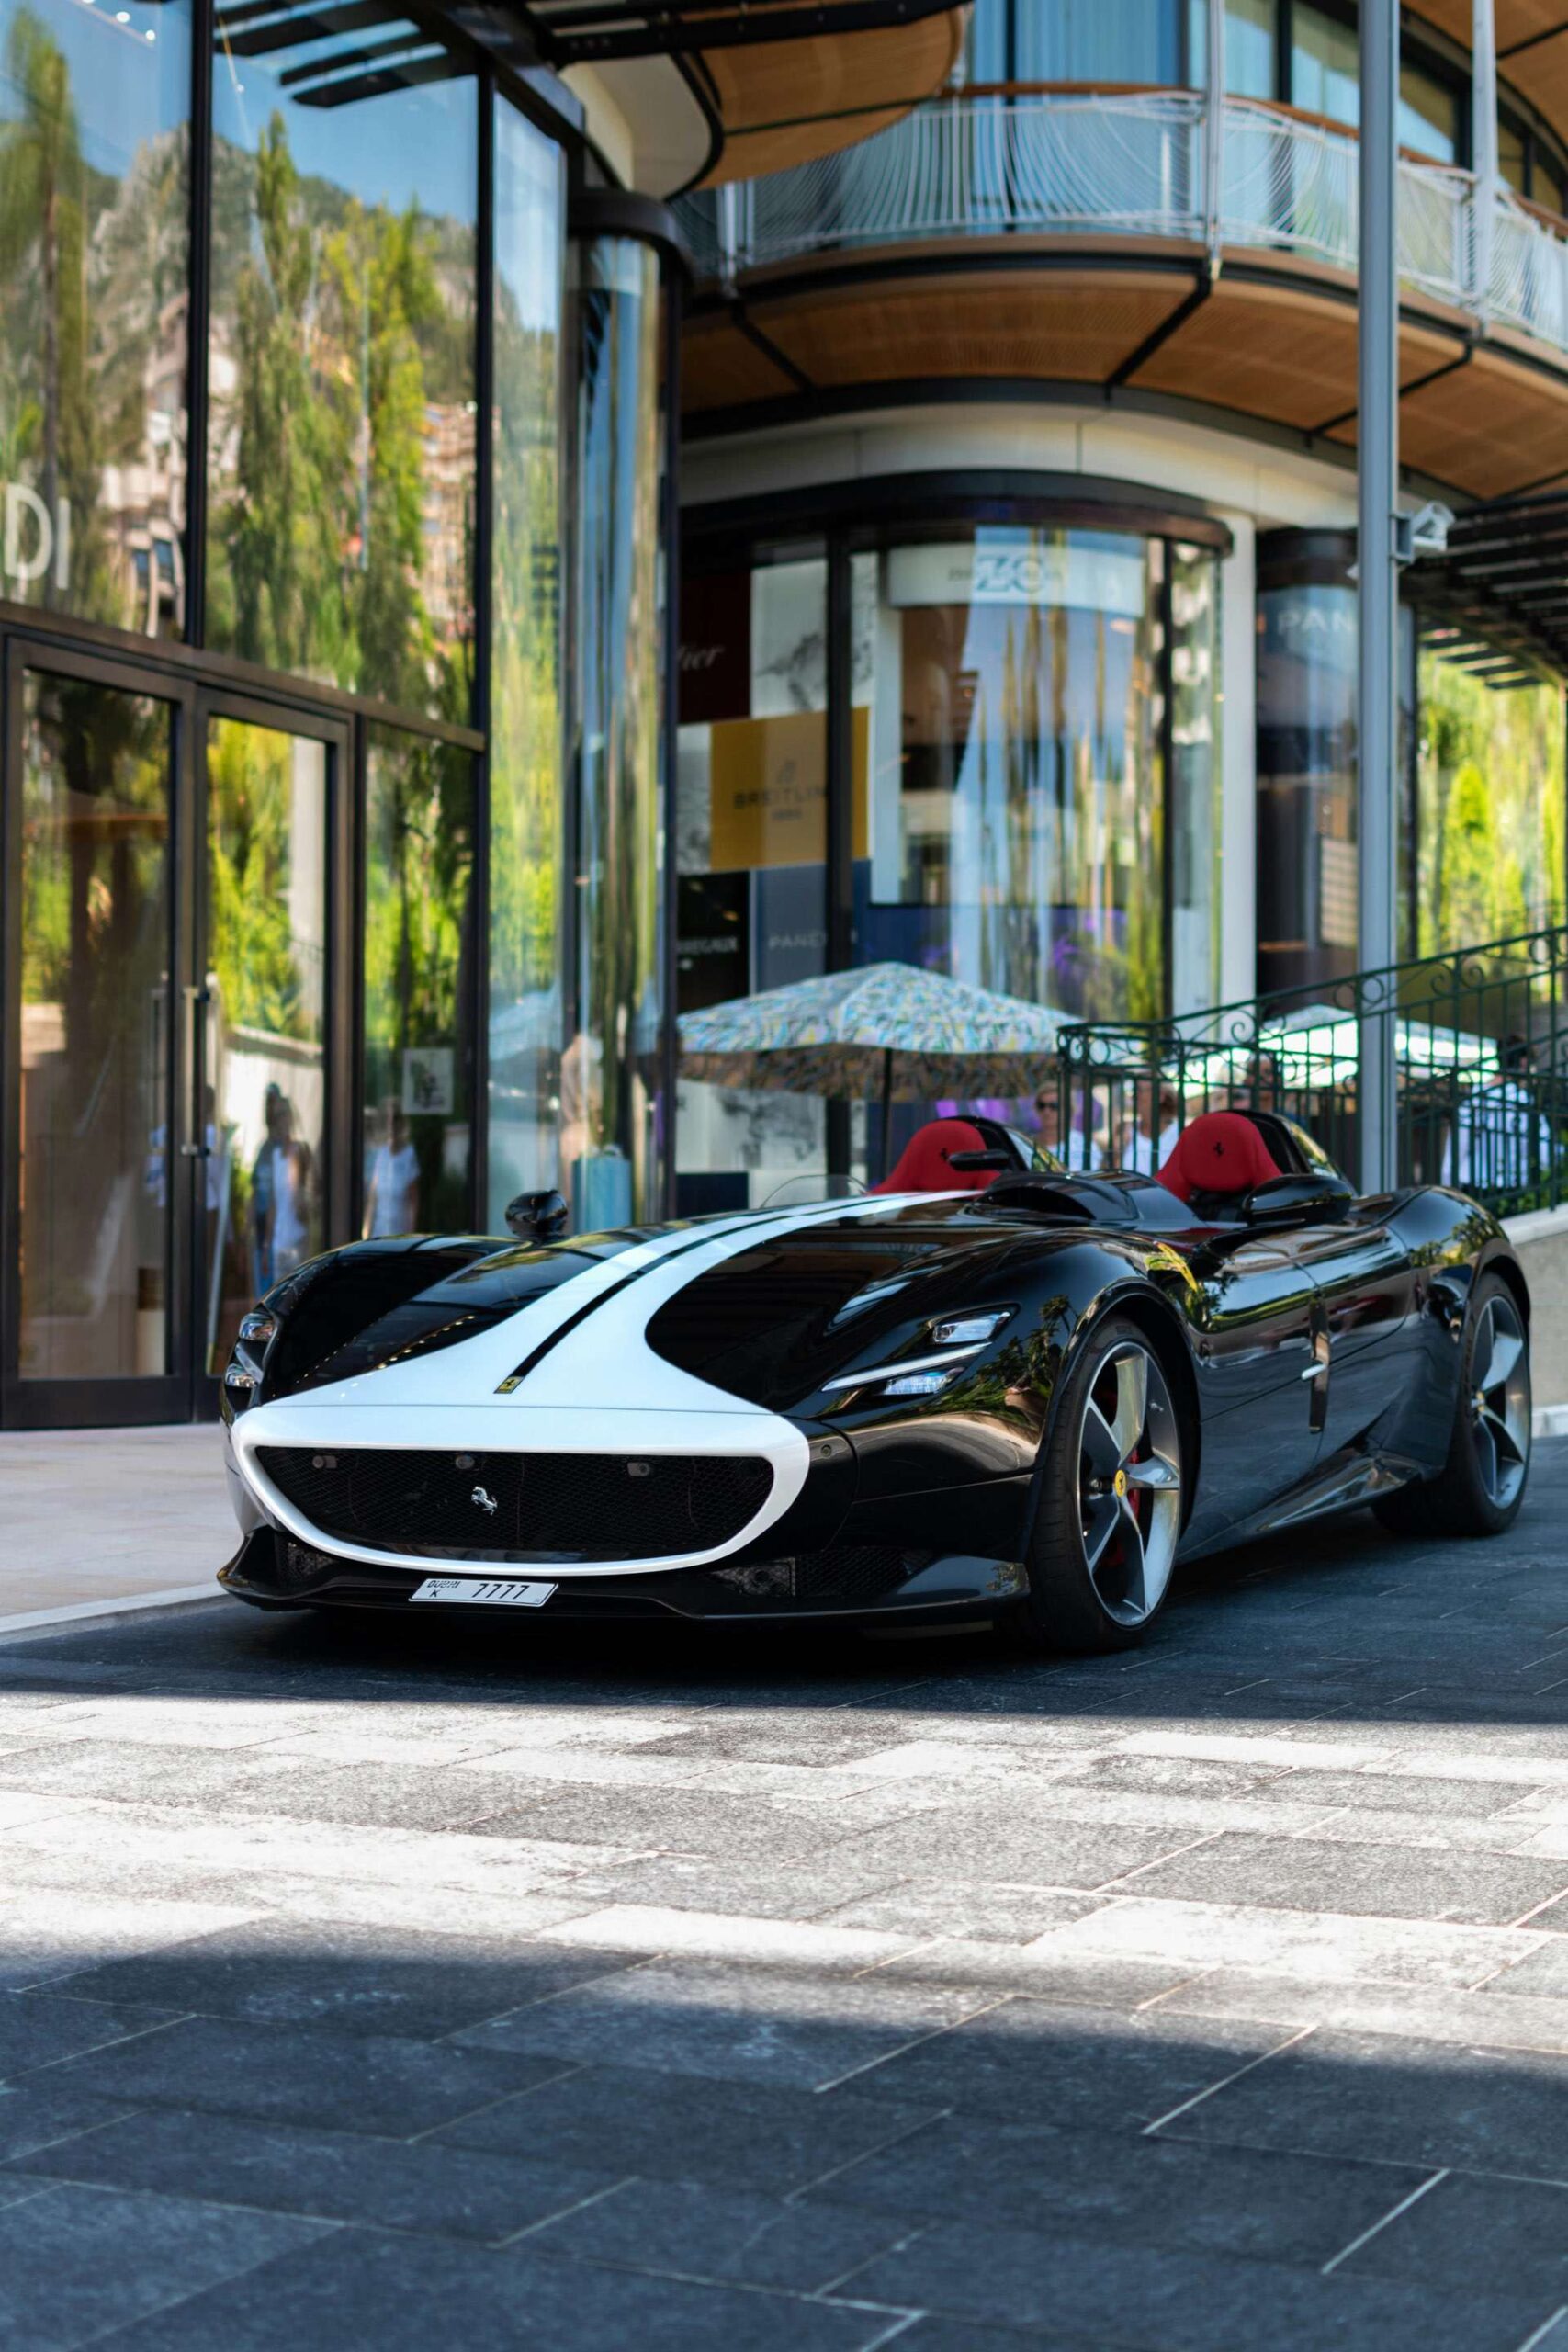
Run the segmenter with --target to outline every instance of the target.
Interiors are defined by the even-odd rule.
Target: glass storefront
[[[1257,981],[1263,992],[1350,972],[1356,967],[1358,902],[1356,843],[1356,593],[1345,575],[1346,558],[1337,546],[1320,560],[1283,563],[1277,576],[1259,560],[1257,693]]]
[[[1414,611],[1401,608],[1398,661],[1398,952],[1402,957],[1442,952],[1562,921],[1568,880],[1568,734],[1562,682],[1546,677],[1496,687],[1467,664],[1478,657],[1472,627],[1424,615],[1419,638]],[[1258,542],[1257,898],[1258,991],[1331,981],[1358,968],[1357,613],[1349,537],[1283,531]]]
[[[1150,1017],[1163,1003],[1163,542],[1114,534],[984,526],[960,537],[895,547],[881,556],[876,609],[869,868],[860,942],[861,960],[919,963],[973,985],[1059,1008],[1067,1017]]]
[[[482,28],[403,16],[381,0],[308,17],[276,0],[197,17],[187,0],[0,0],[0,630],[12,718],[0,779],[0,875],[16,987],[0,993],[0,1423],[169,1419],[209,1410],[238,1319],[256,1295],[326,1244],[423,1228],[500,1227],[514,1193],[563,1182],[585,1220],[661,1206],[670,1144],[662,864],[667,736],[663,594],[673,221],[645,204],[605,237],[582,232],[578,311],[567,330],[568,184],[590,211],[598,173],[571,100],[545,75],[520,80]],[[623,1191],[587,1197],[581,1171],[620,1168]],[[582,530],[568,529],[566,484],[576,465]]]
[[[849,706],[844,774],[829,775],[829,550],[777,543],[707,571],[695,548],[683,582],[678,834],[680,1010],[692,1011],[828,969],[829,794],[846,794],[851,964],[899,961],[1081,1018],[1145,1018],[1213,1001],[1218,968],[1219,548],[1133,531],[1021,522],[913,526],[844,555],[851,576],[840,675]],[[760,1204],[785,1176],[822,1168],[830,1147],[823,1104],[682,1081],[677,1149],[682,1206]],[[853,1119],[855,1165],[880,1164],[883,1144],[877,1106]],[[1031,1125],[1037,1075],[1027,1073],[1019,1098],[990,1108]],[[897,1105],[893,1144],[934,1108]]]
[[[828,784],[827,562],[817,546],[787,543],[753,548],[746,560],[708,571],[687,571],[682,582],[675,844],[677,874],[676,1012],[686,1012],[814,976],[826,968]],[[722,1087],[682,1079],[676,1097],[677,1207],[682,1214],[761,1204],[783,1184],[823,1167],[826,1140],[824,1105],[813,1098]],[[866,725],[856,711],[857,797],[863,808]],[[857,686],[870,687],[868,646],[857,660]]]

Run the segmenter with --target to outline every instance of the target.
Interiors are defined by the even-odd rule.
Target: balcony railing
[[[682,222],[700,274],[728,281],[743,272],[823,253],[969,237],[1020,235],[1163,238],[1202,246],[1270,248],[1354,274],[1358,249],[1358,147],[1352,134],[1256,101],[1228,98],[1212,127],[1201,93],[1083,94],[937,101],[852,148],[791,169],[683,199]],[[1568,351],[1568,241],[1501,187],[1485,194],[1467,172],[1403,159],[1400,165],[1399,266],[1405,283],[1488,325],[1502,324]]]
[[[1361,1061],[1384,1026],[1393,1026],[1397,1182],[1459,1184],[1501,1215],[1557,1205],[1568,1197],[1568,930],[1554,927],[1153,1023],[1082,1023],[1062,1030],[1059,1066],[1061,1132],[1090,1138],[1102,1163],[1153,1170],[1160,1132],[1212,1109],[1280,1111],[1298,1119],[1341,1166],[1353,1172],[1359,1162]]]

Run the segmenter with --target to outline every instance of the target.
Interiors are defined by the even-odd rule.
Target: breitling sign
[[[718,872],[822,863],[827,847],[826,719],[822,712],[801,711],[758,718],[733,719],[714,724],[711,730],[710,773],[711,868]],[[852,712],[853,857],[867,856],[866,783],[870,712],[860,707]]]

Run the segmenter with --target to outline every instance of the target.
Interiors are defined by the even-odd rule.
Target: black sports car
[[[247,1315],[224,1383],[230,1478],[244,1540],[220,1580],[256,1605],[532,1609],[554,1617],[998,1616],[1047,1645],[1105,1650],[1135,1641],[1161,1606],[1177,1560],[1361,1502],[1401,1531],[1485,1534],[1507,1528],[1522,1500],[1530,1451],[1528,1289],[1500,1225],[1473,1200],[1438,1187],[1360,1199],[1303,1129],[1277,1114],[1208,1114],[1187,1127],[1159,1176],[1075,1174],[1036,1163],[1007,1131],[939,1122],[911,1147],[891,1189],[866,1196],[554,1240],[565,1212],[553,1193],[513,1204],[521,1239],[436,1237],[359,1242],[315,1260]]]

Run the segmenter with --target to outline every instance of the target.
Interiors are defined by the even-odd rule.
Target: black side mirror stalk
[[[1284,1174],[1267,1180],[1251,1189],[1240,1206],[1243,1221],[1253,1226],[1285,1225],[1340,1216],[1357,1198],[1353,1189],[1343,1178],[1321,1170],[1304,1174]]]
[[[505,1214],[506,1227],[516,1238],[526,1242],[547,1243],[559,1239],[565,1232],[569,1217],[568,1204],[557,1190],[547,1190],[518,1194],[508,1205]]]

